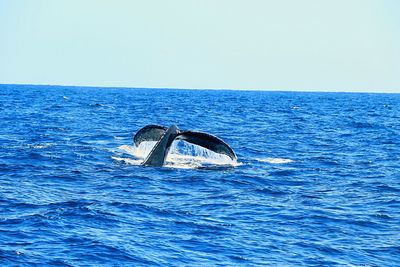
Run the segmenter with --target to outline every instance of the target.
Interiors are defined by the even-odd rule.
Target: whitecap
[[[30,148],[37,149],[42,149],[46,148],[50,146],[49,144],[33,144],[29,145]]]
[[[257,158],[256,160],[260,162],[264,162],[274,164],[285,164],[294,162],[293,160],[284,158]]]

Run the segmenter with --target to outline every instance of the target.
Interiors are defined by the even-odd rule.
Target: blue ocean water
[[[276,92],[92,88],[78,87],[0,85],[0,266],[255,266],[400,266],[400,94],[312,93]],[[142,167],[117,158],[130,158],[120,147],[132,146],[132,135],[146,124],[177,125],[181,128],[203,131],[219,136],[236,151],[240,165],[234,167],[212,168],[162,168]]]

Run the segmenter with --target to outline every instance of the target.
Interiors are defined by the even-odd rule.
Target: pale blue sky
[[[210,88],[289,90],[400,92],[400,1],[395,0],[172,0],[111,1],[91,0],[0,0],[0,83],[46,84],[137,87]]]

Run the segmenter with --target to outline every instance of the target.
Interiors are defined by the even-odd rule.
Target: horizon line
[[[142,87],[114,86],[107,86],[85,85],[74,85],[52,84],[41,84],[19,83],[0,83],[0,85],[5,85],[28,86],[36,86],[59,87],[83,87],[87,88],[120,89],[138,89],[161,90],[199,90],[208,91],[206,90],[215,91],[247,91],[272,92],[290,92],[297,93],[295,92],[304,93],[354,93],[377,94],[400,94],[400,92],[382,91],[378,92],[374,91],[363,91],[351,90],[347,91],[335,90],[307,89],[303,90],[283,89],[269,89],[261,88],[257,89],[253,88],[205,88],[193,87],[189,88],[179,87]]]

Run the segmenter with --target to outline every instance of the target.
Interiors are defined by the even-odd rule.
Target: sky
[[[321,91],[400,92],[400,1],[396,0],[189,0],[84,0],[0,0],[0,84],[42,84],[88,86],[171,88],[243,89]]]

